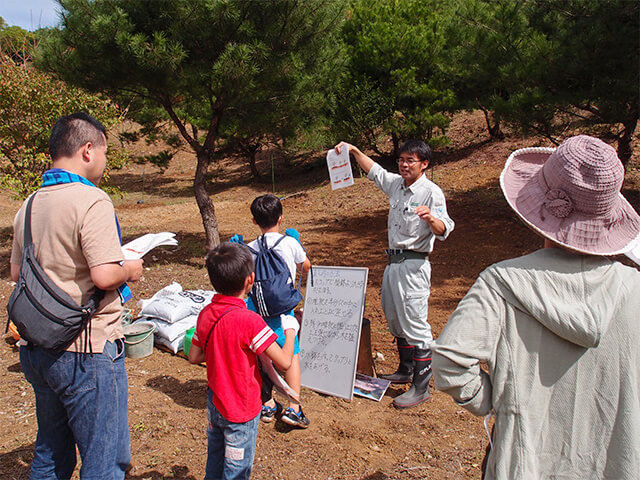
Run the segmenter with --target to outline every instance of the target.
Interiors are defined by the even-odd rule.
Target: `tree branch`
[[[173,106],[168,98],[164,98],[160,103],[173,121],[176,126],[183,137],[196,153],[199,153],[202,149],[202,147],[196,139],[188,133],[185,125],[173,109]]]

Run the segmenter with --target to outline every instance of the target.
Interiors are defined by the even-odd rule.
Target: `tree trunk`
[[[492,124],[490,112],[484,107],[480,106],[480,107],[484,114],[489,134],[492,139],[503,140],[505,136],[501,129],[500,123],[499,119],[495,119],[495,114],[494,117],[494,122],[492,126]]]
[[[256,161],[257,149],[256,149],[249,151],[249,162],[250,170],[255,179],[260,179],[261,177],[256,165]]]
[[[618,148],[617,150],[618,156],[626,169],[627,164],[632,154],[633,148],[632,150],[631,143],[633,138],[633,134],[636,128],[638,119],[637,115],[634,115],[624,122],[624,130],[618,140]]]
[[[207,250],[211,250],[220,244],[220,240],[218,228],[218,223],[213,202],[211,200],[208,193],[206,184],[208,169],[211,159],[206,149],[198,153],[197,158],[197,165],[194,180],[194,191],[197,204],[201,215],[206,237],[206,242]]]
[[[400,153],[399,150],[400,144],[400,140],[398,137],[396,132],[392,132],[392,139],[393,147],[392,158],[393,160],[397,159]]]

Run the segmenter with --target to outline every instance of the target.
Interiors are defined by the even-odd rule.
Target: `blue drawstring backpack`
[[[303,298],[299,290],[295,286],[288,267],[285,260],[273,249],[286,237],[282,236],[270,249],[267,245],[265,235],[260,235],[257,240],[258,251],[246,245],[255,256],[255,280],[253,288],[249,294],[259,314],[264,317],[272,317],[287,313],[295,307]],[[299,287],[301,282],[300,278]]]

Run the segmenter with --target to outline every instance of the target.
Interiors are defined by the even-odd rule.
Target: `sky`
[[[58,22],[57,10],[59,6],[55,0],[0,0],[0,15],[8,26],[18,26],[26,30],[32,31],[41,28],[55,26]]]

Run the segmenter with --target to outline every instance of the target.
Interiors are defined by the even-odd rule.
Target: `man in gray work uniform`
[[[423,403],[430,397],[429,382],[431,375],[431,356],[430,343],[434,340],[428,320],[428,299],[430,292],[431,266],[427,256],[433,249],[436,238],[444,240],[454,228],[454,223],[447,213],[445,198],[441,189],[424,175],[432,156],[431,148],[423,141],[409,140],[400,147],[400,155],[397,159],[399,174],[388,172],[353,145],[342,142],[335,146],[337,154],[346,146],[367,175],[389,198],[388,236],[389,248],[386,252],[388,261],[384,274],[381,293],[382,306],[391,332],[396,338],[400,362],[397,371],[392,374],[379,376],[395,383],[413,383],[408,391],[394,399],[393,405],[398,408],[409,408]]]

